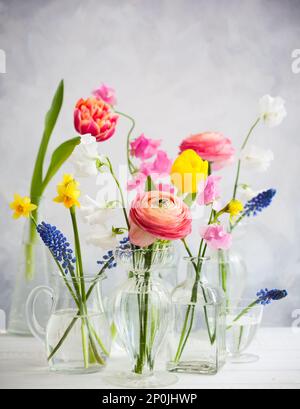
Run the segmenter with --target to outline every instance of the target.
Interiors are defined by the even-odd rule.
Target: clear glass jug
[[[46,346],[47,358],[50,369],[56,371],[82,373],[90,373],[99,371],[105,367],[108,358],[110,354],[111,344],[111,333],[102,302],[101,284],[103,277],[84,278],[87,291],[85,307],[79,309],[70,290],[74,286],[81,284],[81,279],[69,277],[54,276],[52,279],[53,288],[45,286],[38,287],[32,291],[28,298],[26,306],[26,312],[28,325],[34,336],[44,342]],[[48,295],[52,303],[51,311],[47,325],[45,329],[39,324],[36,316],[35,305],[38,298],[43,294]]]

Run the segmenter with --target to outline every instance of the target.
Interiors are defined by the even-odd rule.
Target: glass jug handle
[[[38,339],[42,342],[45,343],[46,334],[46,330],[39,323],[36,317],[35,308],[36,303],[37,299],[43,292],[51,298],[52,302],[51,310],[50,315],[54,308],[55,302],[54,291],[50,287],[44,286],[39,286],[34,289],[29,295],[26,304],[26,317],[28,326],[32,334]]]

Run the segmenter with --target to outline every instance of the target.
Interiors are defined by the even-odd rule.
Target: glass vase
[[[163,283],[159,278],[158,269],[168,263],[171,256],[170,246],[163,246],[158,248],[133,250],[129,249],[116,249],[116,261],[125,267],[129,278],[117,291],[114,302],[114,321],[121,341],[130,359],[132,365],[131,372],[123,372],[111,375],[107,379],[112,385],[135,388],[151,388],[168,386],[177,382],[177,377],[167,372],[155,372],[155,360],[167,334],[172,317],[170,298],[169,294]]]
[[[218,279],[220,288],[222,289],[225,295],[227,307],[233,306],[234,308],[236,302],[242,299],[246,290],[248,273],[247,268],[245,262],[243,258],[237,251],[231,250],[226,251],[222,250],[219,250],[216,256],[219,267],[218,271],[219,271]]]
[[[227,314],[227,332],[226,330],[227,340],[226,344],[230,362],[238,364],[258,362],[259,358],[257,355],[246,353],[245,352],[254,340],[256,336],[262,321],[264,307],[260,304],[258,304],[249,299],[238,299],[231,304],[235,306],[228,307]]]
[[[16,274],[8,323],[8,333],[21,336],[32,336],[27,324],[25,313],[25,309],[26,301],[30,293],[35,287],[49,284],[49,268],[50,260],[48,250],[41,241],[36,232],[35,227],[32,221],[28,219],[25,224],[22,242],[21,252],[19,257],[17,273]],[[42,304],[39,309],[39,316],[41,320],[46,316],[47,310]],[[41,203],[40,199],[34,201],[34,203]],[[36,212],[35,218],[38,216]]]
[[[86,301],[79,304],[75,300],[74,292],[69,289],[82,288],[83,280],[77,277],[55,276],[52,280],[52,287],[43,286],[35,288],[31,293],[27,301],[26,310],[28,325],[33,335],[45,344],[48,364],[51,371],[72,373],[91,373],[101,371],[105,366],[110,354],[111,344],[111,333],[102,302],[102,294],[101,289],[102,277],[84,278],[85,295]],[[40,324],[37,318],[35,305],[38,298],[43,293],[49,296],[52,306],[45,330]]]
[[[210,272],[212,268],[218,271],[218,263],[208,258],[184,258],[187,268],[187,276],[186,280],[175,288],[172,294],[172,303],[174,311],[174,320],[173,329],[169,339],[169,351],[170,357],[167,366],[168,370],[174,372],[191,373],[195,374],[214,375],[219,371],[225,363],[226,359],[226,316],[225,299],[223,293],[217,288],[205,283],[205,277],[208,269]]]

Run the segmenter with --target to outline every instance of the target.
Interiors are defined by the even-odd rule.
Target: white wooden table
[[[205,389],[300,389],[300,333],[290,328],[266,328],[261,330],[248,352],[257,354],[261,357],[260,361],[254,364],[245,364],[239,365],[227,364],[221,372],[215,376],[180,375],[178,383],[169,389],[188,389],[192,388]],[[89,375],[67,375],[52,373],[47,369],[43,348],[34,338],[22,338],[0,335],[0,389],[24,389],[28,388],[35,389],[89,389],[111,389],[112,387],[105,382],[105,374],[122,369],[129,368],[127,360],[122,354],[115,352],[105,372]]]

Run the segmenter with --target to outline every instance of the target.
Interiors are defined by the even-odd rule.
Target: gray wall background
[[[208,130],[219,130],[230,136],[238,147],[257,114],[257,100],[266,93],[282,96],[287,102],[288,117],[279,128],[271,129],[260,127],[255,135],[255,145],[273,149],[276,159],[268,173],[259,175],[243,174],[243,181],[253,182],[253,188],[277,187],[278,196],[272,207],[253,224],[239,246],[247,261],[250,272],[249,294],[264,286],[287,287],[291,293],[288,300],[269,309],[265,317],[265,325],[292,325],[292,311],[300,307],[299,254],[300,223],[299,157],[300,151],[299,132],[300,76],[292,73],[292,51],[300,47],[300,0],[251,0],[246,1],[194,0],[154,0],[150,1],[80,0],[9,0],[0,2],[0,48],[6,51],[7,74],[0,74],[0,232],[0,308],[8,311],[20,247],[23,222],[13,222],[8,206],[14,192],[27,194],[34,161],[43,126],[43,120],[53,93],[60,79],[64,77],[66,87],[64,107],[52,143],[53,147],[64,139],[75,134],[72,121],[73,105],[79,97],[86,95],[103,81],[116,87],[120,109],[134,115],[137,121],[137,133],[142,131],[154,138],[164,138],[164,146],[175,157],[179,142],[190,133]],[[115,163],[124,163],[124,152],[121,148],[128,124],[122,122],[115,137],[102,146],[105,152],[111,152]],[[60,220],[62,230],[68,231],[68,224],[62,214],[62,210],[50,205],[46,218],[51,221]],[[88,264],[93,266],[96,255],[89,248]],[[227,170],[226,174],[231,184],[235,168]],[[116,271],[110,281],[121,280],[120,273]],[[53,196],[54,186],[48,190],[49,199]]]

